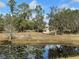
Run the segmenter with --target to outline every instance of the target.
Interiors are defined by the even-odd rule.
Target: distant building
[[[47,34],[56,35],[57,35],[57,30],[53,29],[51,32],[49,29],[49,25],[46,25],[45,29],[43,29],[43,33]]]
[[[50,33],[49,28],[49,26],[47,24],[44,30],[43,28],[43,33],[48,34]]]

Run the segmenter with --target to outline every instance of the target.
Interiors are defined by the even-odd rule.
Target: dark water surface
[[[0,59],[53,59],[62,57],[75,56],[79,55],[79,48],[75,47],[67,46],[62,45],[64,46],[60,45],[33,45],[35,46],[27,45],[17,45],[19,46],[13,45],[2,45],[4,46],[0,46]]]

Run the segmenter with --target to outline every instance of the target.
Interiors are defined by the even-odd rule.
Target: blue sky
[[[63,7],[68,8],[75,9],[79,9],[79,0],[16,0],[17,4],[22,4],[20,3],[24,2],[30,5],[31,9],[33,6],[34,8],[36,4],[40,4],[43,8],[44,9],[46,14],[49,13],[50,7],[55,6],[59,7],[60,8],[65,8]],[[4,13],[3,14],[10,12],[10,10],[8,6],[7,5],[8,0],[0,0],[0,13]]]

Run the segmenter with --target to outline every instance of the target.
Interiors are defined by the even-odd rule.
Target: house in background
[[[43,29],[43,33],[48,34],[50,33],[49,29],[49,25],[46,25],[45,29]]]
[[[57,30],[53,29],[55,30],[50,31],[49,29],[49,25],[46,25],[45,29],[43,29],[43,33],[46,34],[58,35],[57,34]]]

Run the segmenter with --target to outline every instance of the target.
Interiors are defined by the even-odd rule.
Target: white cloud
[[[0,8],[2,8],[6,6],[5,3],[1,2],[0,3]]]
[[[79,8],[75,8],[71,7],[71,4],[74,2],[79,2],[79,0],[71,0],[70,2],[63,4],[62,4],[58,7],[62,9],[65,8],[69,8],[75,10],[73,9],[77,9]]]
[[[70,6],[73,2],[73,0],[69,1],[71,2],[61,4],[59,8],[62,8],[60,9],[65,8],[69,8]]]
[[[31,15],[30,19],[31,20],[36,17],[36,13],[32,13],[32,17]]]
[[[35,9],[38,4],[36,0],[34,0],[29,4],[30,8],[31,9]]]
[[[79,4],[79,0],[71,0],[74,2],[78,2]]]
[[[69,4],[62,4],[62,5],[58,7],[62,9],[64,8],[68,8],[69,6]]]
[[[45,21],[48,25],[49,19],[48,21],[47,16],[48,15],[44,14],[44,23]]]
[[[79,10],[79,8],[72,7],[69,9],[74,10]]]
[[[61,9],[65,8],[68,9],[68,8],[72,10],[76,10],[79,9],[79,8],[77,8],[69,6],[69,4],[64,4],[59,7]]]
[[[64,4],[64,3],[59,6],[60,9],[66,8],[67,10],[68,8],[72,10],[77,10],[78,9],[79,11],[79,8],[73,7],[70,5],[73,4],[75,2],[79,3],[79,0],[72,0],[69,2]]]
[[[36,17],[36,13],[33,13],[32,16],[32,18],[35,18]]]
[[[76,10],[79,9],[79,8],[73,7],[69,5],[73,3],[72,1],[69,3],[63,4],[58,7],[61,9],[65,8],[68,9],[68,8],[72,10]]]
[[[30,8],[31,9],[35,9],[37,5],[40,5],[42,8],[43,9],[46,7],[42,4],[37,2],[37,0],[31,0],[33,1],[29,4]]]

